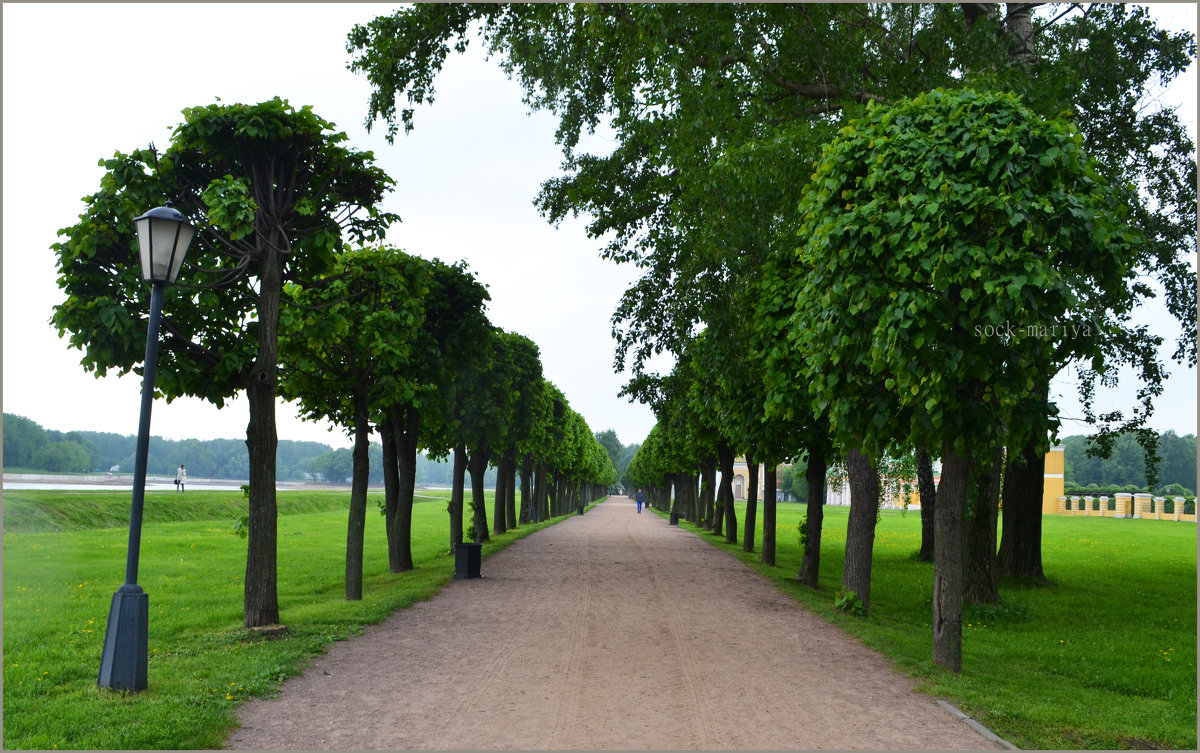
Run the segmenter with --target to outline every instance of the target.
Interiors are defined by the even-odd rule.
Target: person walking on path
[[[179,492],[183,492],[187,477],[184,464],[180,464],[175,479],[175,483]]]
[[[644,495],[641,489],[639,489],[636,495],[636,499],[637,513],[641,513],[644,502]]]

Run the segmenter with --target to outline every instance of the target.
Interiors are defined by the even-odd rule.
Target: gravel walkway
[[[632,500],[612,497],[592,510],[526,537],[483,561],[481,579],[455,581],[436,597],[398,612],[356,638],[335,644],[302,675],[286,682],[280,698],[246,703],[228,749],[997,749],[995,744],[912,687],[912,681],[891,671],[886,660],[785,596],[741,562],[653,513],[636,514]]]

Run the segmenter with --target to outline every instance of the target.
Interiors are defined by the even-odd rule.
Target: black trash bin
[[[680,514],[674,511],[670,513],[670,519],[669,524],[678,526]]]
[[[583,515],[584,513],[584,505],[580,504],[582,505],[578,505],[577,510],[577,514],[579,515]]]
[[[455,570],[454,579],[468,579],[481,577],[481,543],[460,543],[455,546]]]

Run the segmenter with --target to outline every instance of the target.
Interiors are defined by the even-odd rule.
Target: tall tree
[[[476,543],[489,541],[485,495],[484,476],[497,448],[505,444],[510,401],[512,373],[508,368],[508,346],[502,331],[488,324],[474,349],[455,362],[453,369],[453,401],[448,406],[444,424],[436,439],[430,440],[442,451],[452,448],[456,456],[462,456],[466,470],[471,476],[471,503],[473,539]],[[458,511],[451,509],[452,547],[458,543],[453,538],[456,526],[462,527],[463,523],[454,521]]]
[[[502,342],[503,364],[507,386],[506,414],[503,419],[503,431],[496,436],[497,474],[495,506],[493,518],[493,532],[502,533],[517,524],[515,501],[512,497],[518,453],[518,446],[527,441],[535,430],[534,422],[541,417],[537,409],[537,392],[541,390],[542,368],[538,347],[533,341],[517,333],[502,331],[498,334]]]
[[[411,527],[418,449],[426,446],[439,458],[453,451],[454,447],[447,437],[452,424],[455,401],[455,374],[459,364],[471,362],[488,327],[484,306],[489,297],[485,287],[460,263],[450,265],[434,259],[419,261],[428,280],[422,300],[422,325],[410,359],[394,373],[399,390],[391,397],[379,428],[389,438],[395,455],[387,461],[391,484],[385,479],[385,519],[391,572],[412,570]]]
[[[795,378],[804,357],[804,352],[790,347],[788,334],[796,307],[794,291],[796,269],[787,254],[778,254],[765,260],[756,286],[755,325],[752,337],[756,362],[775,364],[775,368],[763,368],[760,378],[762,393],[759,403],[762,407],[763,425],[773,439],[768,449],[788,460],[804,455],[807,490],[804,545],[798,577],[800,582],[814,589],[819,587],[823,514],[827,470],[837,448],[831,433],[828,409],[816,401],[805,380]],[[794,237],[794,227],[791,233],[781,229],[781,234]]]
[[[890,445],[940,447],[945,470],[937,504],[938,526],[935,566],[962,568],[960,551],[943,552],[943,529],[961,522],[965,499],[946,490],[965,487],[965,481],[948,486],[946,464],[969,473],[995,447],[1028,433],[1030,425],[1044,426],[1044,417],[1029,415],[1021,399],[1039,375],[1080,357],[1103,364],[1103,338],[1090,330],[1118,326],[1135,304],[1125,281],[1134,276],[1135,242],[1123,223],[1124,196],[1105,182],[1083,152],[1079,135],[1067,122],[1042,120],[1009,94],[936,91],[890,107],[871,107],[827,147],[798,210],[800,224],[790,333],[794,351],[808,355],[799,377],[809,380],[817,407],[828,407],[836,434],[846,443],[860,438],[865,451],[881,456]],[[1058,331],[997,333],[994,322],[1053,322]],[[935,611],[961,609],[961,594],[943,590],[935,600]],[[961,652],[961,638],[944,634],[952,643],[935,652],[936,661]],[[764,367],[795,375],[789,359],[769,358]]]
[[[595,437],[597,441],[604,447],[609,456],[611,461],[615,467],[619,461],[622,453],[623,447],[616,432],[610,428],[602,431],[596,432]]]
[[[347,599],[362,599],[362,565],[369,468],[368,449],[372,421],[385,414],[393,403],[409,401],[416,388],[407,378],[405,367],[417,342],[425,314],[423,302],[428,282],[421,261],[390,248],[348,251],[339,255],[331,272],[305,285],[294,283],[285,286],[286,307],[281,320],[282,395],[297,402],[303,416],[327,420],[348,430],[354,438],[352,487],[348,522],[345,590]]]
[[[983,19],[980,31],[1003,41],[1008,53],[1007,62],[980,76],[980,84],[1022,93],[1027,106],[1046,115],[1055,115],[1067,102],[1100,172],[1112,183],[1132,183],[1138,190],[1129,194],[1130,213],[1127,220],[1142,236],[1138,264],[1163,284],[1167,308],[1184,326],[1176,342],[1175,360],[1196,363],[1194,274],[1188,257],[1194,244],[1196,193],[1194,148],[1175,115],[1157,102],[1157,89],[1183,71],[1195,56],[1194,38],[1186,34],[1173,35],[1156,28],[1144,7],[1120,4],[1046,5],[1041,20],[1034,17],[1035,3],[1008,3],[1002,20],[999,4],[963,4],[969,25]],[[1053,422],[1013,441],[1007,476],[1001,570],[1009,574],[1042,578],[1040,553],[1042,457],[1048,447],[1045,430],[1055,431]],[[1096,417],[1091,408],[1095,382],[1114,383],[1114,368],[1105,373],[1082,366],[1081,394],[1088,420],[1101,426],[1096,449],[1106,455],[1116,434],[1136,430],[1148,458],[1156,456],[1153,434],[1144,428],[1165,377],[1157,353],[1162,337],[1144,328],[1119,328],[1109,334],[1107,347],[1112,365],[1131,365],[1140,382],[1139,403],[1127,419],[1124,409]],[[1050,374],[1045,374],[1029,393],[1027,412],[1045,417],[1055,411],[1047,403]],[[1133,288],[1142,297],[1154,296],[1140,281]]]
[[[275,483],[277,439],[274,410],[278,388],[278,330],[284,283],[310,279],[328,269],[345,238],[359,243],[378,239],[395,217],[376,208],[394,181],[373,165],[373,155],[345,147],[346,135],[305,107],[298,109],[279,98],[253,105],[220,103],[183,110],[184,121],[174,129],[170,146],[161,154],[152,146],[100,161],[105,170],[99,191],[83,200],[88,205],[77,224],[59,231],[66,239],[54,245],[66,300],[56,306],[52,320],[61,336],[69,332],[71,345],[84,351],[83,367],[98,374],[140,372],[149,301],[139,273],[132,218],[170,199],[198,226],[180,284],[170,288],[165,303],[156,387],[169,399],[187,394],[218,405],[244,390],[249,404],[249,530],[243,624],[248,627],[278,623]]]

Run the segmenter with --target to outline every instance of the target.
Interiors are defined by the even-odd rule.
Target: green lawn
[[[777,568],[761,565],[761,508],[755,554],[747,554],[708,533],[703,538],[730,551],[776,581],[782,590],[892,659],[897,669],[918,678],[920,689],[947,698],[1013,744],[1026,749],[1197,748],[1197,530],[1194,523],[1049,516],[1043,518],[1043,564],[1051,585],[1041,588],[1015,582],[1001,582],[1002,607],[966,609],[962,676],[942,671],[931,663],[932,565],[913,558],[920,544],[920,512],[882,512],[875,540],[869,617],[856,618],[834,609],[832,603],[840,584],[848,507],[825,507],[820,587],[817,592],[796,583],[799,561],[797,525],[806,508],[798,504],[779,504],[777,522]],[[744,526],[744,505],[738,505],[739,527]]]
[[[189,492],[185,495],[148,492],[138,582],[149,595],[149,689],[132,695],[96,687],[108,606],[125,573],[129,492],[15,492],[4,495],[4,738],[4,749],[218,748],[235,720],[235,707],[247,697],[269,694],[288,676],[301,670],[307,658],[400,608],[433,595],[452,578],[455,563],[448,555],[447,492],[426,492],[416,500],[413,525],[414,572],[389,574],[382,518],[377,512],[378,493],[369,498],[362,602],[343,600],[347,492],[280,492],[278,596],[288,636],[270,641],[241,629],[246,541],[231,534],[232,516],[246,506],[239,492]],[[483,550],[484,556],[553,521],[495,537]],[[53,530],[110,524],[112,516],[124,517],[121,528]],[[156,523],[171,516],[209,515],[209,519]]]
[[[417,499],[413,535],[416,572],[387,574],[386,547],[375,494],[369,503],[363,602],[346,602],[343,598],[345,492],[285,492],[280,494],[279,597],[288,637],[268,641],[240,629],[246,541],[231,534],[231,517],[245,508],[239,492],[160,493],[148,494],[139,582],[151,599],[149,690],[129,695],[96,688],[108,602],[124,575],[128,492],[14,492],[4,496],[4,748],[219,748],[242,699],[271,693],[309,657],[397,609],[432,595],[453,576],[446,531],[445,492]],[[841,575],[846,508],[827,507],[820,592],[797,586],[797,524],[804,507],[781,503],[777,529],[779,568],[764,568],[737,546],[729,549],[776,580],[782,589],[892,659],[899,670],[917,677],[922,689],[947,698],[1021,748],[1196,747],[1196,527],[1187,523],[1048,516],[1044,520],[1044,563],[1054,585],[1044,588],[1002,583],[1003,608],[968,610],[962,676],[944,673],[929,662],[932,566],[911,558],[919,543],[919,513],[883,513],[877,532],[870,617],[857,619],[831,608]],[[484,548],[485,555],[545,524],[504,535]],[[205,519],[169,522],[172,516],[198,516]]]

